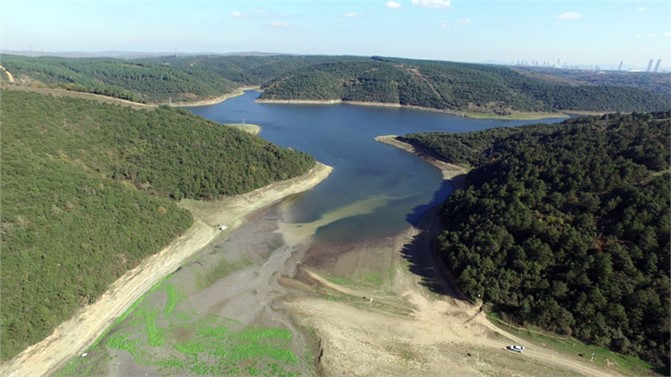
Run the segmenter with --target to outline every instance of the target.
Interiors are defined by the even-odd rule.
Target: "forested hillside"
[[[634,87],[655,93],[671,97],[671,76],[667,73],[634,72],[622,71],[603,71],[559,69],[536,67],[514,67],[512,69],[528,76],[551,82],[562,82],[571,85],[608,85]]]
[[[131,59],[95,58],[29,57],[13,55],[2,55],[1,60],[4,67],[13,74],[17,82],[23,85],[43,85],[77,91],[94,93],[144,103],[162,103],[200,100],[217,97],[233,91],[237,87],[262,84],[272,78],[298,68],[331,61],[351,61],[365,58],[313,56],[284,56],[280,55],[262,56],[198,56]]]
[[[464,291],[473,298],[480,297],[496,311],[503,312],[518,322],[535,324],[625,353],[637,355],[657,365],[669,367],[670,309],[669,235],[671,230],[670,215],[670,116],[668,112],[581,118],[559,124],[486,131],[464,135],[446,134],[409,135],[406,139],[441,155],[448,161],[470,163],[476,167],[467,176],[468,187],[450,196],[440,211],[446,228],[439,237],[442,255]]]
[[[578,82],[523,74],[507,67],[445,62],[374,57],[273,55],[263,56],[189,56],[134,59],[33,57],[1,55],[2,64],[15,78],[19,85],[41,85],[99,94],[145,103],[185,102],[214,98],[230,92],[239,87],[263,85],[265,91],[260,99],[293,100],[335,100],[389,103],[438,109],[470,114],[478,113],[508,115],[514,112],[558,112],[574,110],[603,111],[648,111],[663,110],[671,106],[671,100],[666,96],[649,92],[636,87],[605,85],[612,84],[632,85],[627,82]]]
[[[252,135],[208,121],[184,111],[163,107],[150,111],[139,110],[73,98],[59,98],[27,92],[1,91],[2,108],[0,121],[2,125],[2,177],[0,189],[2,193],[1,264],[0,347],[2,359],[10,358],[27,346],[44,338],[61,322],[71,317],[77,308],[96,299],[112,282],[147,256],[157,252],[193,224],[191,215],[176,205],[175,199],[186,198],[207,199],[250,191],[274,181],[300,175],[314,166],[314,160],[306,154],[280,148]]]
[[[513,111],[538,112],[550,112],[576,110],[601,111],[645,111],[662,110],[671,106],[671,100],[664,96],[629,87],[555,84],[529,77],[504,67],[457,63],[376,58],[372,61],[344,62],[315,65],[292,71],[266,84],[261,99],[334,100],[390,103],[464,112],[507,114]]]

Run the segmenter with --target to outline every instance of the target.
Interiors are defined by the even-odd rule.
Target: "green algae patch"
[[[311,361],[297,355],[292,349],[293,334],[286,328],[260,327],[247,327],[236,321],[213,315],[199,315],[193,311],[176,309],[184,296],[176,286],[160,283],[151,291],[166,294],[160,303],[147,298],[131,307],[108,333],[88,350],[89,357],[76,357],[55,375],[59,377],[77,376],[96,371],[102,372],[109,357],[122,352],[128,353],[138,365],[156,368],[168,375],[287,376],[297,376],[312,368]]]

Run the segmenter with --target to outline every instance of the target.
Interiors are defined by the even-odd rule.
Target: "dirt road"
[[[326,268],[302,266],[304,280],[322,295],[298,294],[287,305],[294,321],[302,328],[312,329],[321,342],[320,368],[326,376],[354,375],[359,376],[401,376],[405,375],[438,376],[452,375],[465,376],[500,375],[529,376],[618,376],[612,371],[603,371],[588,364],[538,345],[531,344],[492,325],[480,311],[478,307],[456,297],[459,291],[451,288],[452,296],[433,293],[426,286],[431,277],[429,271],[422,276],[410,272],[403,256],[408,254],[407,247],[421,249],[424,241],[416,242],[422,235],[420,230],[412,229],[404,235],[340,255],[341,260]],[[360,270],[369,273],[382,266],[393,265],[393,277],[376,288],[352,278]],[[343,278],[343,271],[333,267],[339,263],[351,266],[345,259],[356,259],[356,268]],[[527,348],[522,355],[505,350],[505,345],[520,344]],[[338,285],[339,280],[348,281]]]

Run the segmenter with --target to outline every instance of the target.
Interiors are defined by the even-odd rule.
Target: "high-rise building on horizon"
[[[653,59],[650,59],[649,62],[646,72],[651,72],[653,61]]]
[[[660,70],[659,69],[661,63],[661,59],[660,57],[657,61],[653,72],[656,73]]]
[[[623,63],[623,62],[622,60],[619,64],[618,71],[621,71]]]

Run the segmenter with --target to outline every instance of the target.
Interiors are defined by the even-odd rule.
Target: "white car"
[[[516,345],[510,345],[506,347],[507,350],[519,353],[522,353],[524,350],[524,346]]]

